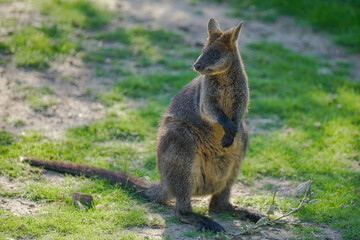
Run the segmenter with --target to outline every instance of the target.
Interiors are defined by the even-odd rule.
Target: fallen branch
[[[269,224],[273,223],[277,221],[294,213],[306,205],[315,201],[316,201],[315,199],[311,200],[312,199],[306,200],[306,199],[310,190],[310,189],[312,182],[313,181],[311,181],[308,186],[303,197],[303,198],[300,203],[298,207],[287,213],[275,219],[268,222],[268,224]]]
[[[317,200],[313,199],[307,199],[309,195],[311,185],[313,181],[309,181],[309,183],[302,199],[297,207],[279,217],[276,218],[272,220],[271,221],[269,215],[273,213],[275,208],[274,204],[275,200],[276,193],[274,193],[273,198],[272,205],[270,206],[266,216],[262,218],[259,219],[256,223],[252,224],[248,222],[244,223],[242,223],[242,231],[239,233],[234,235],[231,239],[235,239],[243,235],[257,233],[261,231],[263,226],[272,225],[278,223],[284,223],[284,222],[280,220],[296,212],[302,208],[306,205],[312,203]]]

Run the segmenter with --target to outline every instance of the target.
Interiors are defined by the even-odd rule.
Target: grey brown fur
[[[211,195],[210,210],[217,213],[222,212],[230,212],[243,219],[258,220],[262,215],[257,212],[231,205],[229,201],[231,188],[238,175],[247,147],[248,135],[244,120],[249,101],[248,81],[238,49],[237,40],[242,26],[242,22],[234,28],[224,31],[220,29],[219,25],[214,19],[210,19],[208,25],[208,37],[201,54],[194,64],[194,68],[200,75],[184,87],[174,98],[170,104],[159,126],[157,140],[157,165],[161,175],[161,181],[157,184],[148,184],[131,177],[134,189],[142,191],[142,195],[154,201],[163,203],[172,198],[176,198],[175,214],[181,221],[191,224],[201,230],[209,229],[216,232],[225,231],[219,224],[207,217],[193,212],[191,205],[191,196]],[[124,179],[120,179],[116,182],[125,183]],[[101,176],[107,178],[105,171]],[[95,172],[102,172],[98,170],[91,170]]]

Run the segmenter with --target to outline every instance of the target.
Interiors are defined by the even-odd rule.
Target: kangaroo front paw
[[[230,120],[226,122],[223,126],[223,128],[225,132],[225,134],[231,137],[235,137],[237,130],[237,128],[233,121]]]
[[[231,146],[234,140],[234,137],[228,136],[230,135],[225,134],[221,139],[221,143],[222,147],[226,148]]]
[[[208,218],[205,218],[200,220],[200,219],[195,222],[195,227],[199,230],[203,232],[205,232],[206,229],[215,232],[225,232],[225,229],[219,224],[212,220]]]

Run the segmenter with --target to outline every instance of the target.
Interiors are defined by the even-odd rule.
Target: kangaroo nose
[[[197,71],[200,70],[201,66],[202,65],[198,62],[193,65],[195,70]]]

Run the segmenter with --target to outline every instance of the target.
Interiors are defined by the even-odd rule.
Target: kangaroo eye
[[[220,57],[220,53],[219,52],[215,52],[211,55],[215,58],[219,58]]]

